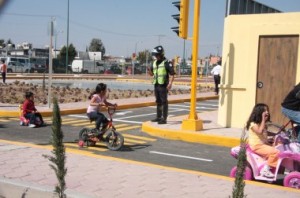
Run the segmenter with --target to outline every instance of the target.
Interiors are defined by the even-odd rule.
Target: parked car
[[[36,71],[38,73],[42,73],[47,72],[48,68],[47,66],[42,64],[30,63],[30,65],[31,69],[35,72]]]
[[[47,58],[38,58],[34,57],[36,58],[31,58],[30,61],[30,65],[32,69],[34,69],[35,72],[39,73],[43,73],[48,71],[48,68],[49,62]]]
[[[16,73],[32,73],[35,71],[28,65],[30,64],[25,64],[20,62],[10,61],[7,65],[7,72],[9,73],[13,73],[11,72]]]
[[[104,74],[122,74],[122,70],[118,65],[114,64],[112,65],[106,65],[105,68]]]

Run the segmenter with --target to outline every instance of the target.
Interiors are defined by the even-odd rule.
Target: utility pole
[[[51,108],[51,95],[52,79],[52,70],[53,66],[52,59],[52,39],[54,30],[53,25],[53,19],[51,19],[50,28],[50,37],[49,54],[49,67],[48,84],[48,107]]]
[[[69,0],[68,0],[67,13],[67,39],[66,54],[66,74],[68,71],[68,56],[69,42]]]

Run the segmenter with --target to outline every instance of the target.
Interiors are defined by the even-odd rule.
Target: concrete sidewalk
[[[92,153],[77,149],[67,149],[67,164],[68,172],[66,177],[67,189],[66,191],[67,197],[117,197],[160,197],[165,198],[172,197],[185,197],[190,198],[197,197],[212,198],[227,197],[231,196],[234,180],[230,178],[201,172],[184,170],[180,169],[121,159],[92,154]],[[30,197],[28,198],[53,197],[53,191],[57,181],[53,171],[49,166],[50,162],[41,155],[51,155],[51,147],[42,146],[25,143],[0,140],[0,153],[1,157],[0,166],[0,198],[4,197],[9,198]],[[181,130],[181,122],[184,117],[169,117],[167,125],[157,125],[156,123],[148,122],[144,123],[142,127],[143,131],[153,135],[171,139],[194,142],[227,146],[234,146],[239,144],[239,140],[242,130],[222,127],[217,124],[217,111],[212,112],[199,113],[198,117],[203,120],[204,130],[194,132]],[[298,190],[257,182],[247,181],[246,184],[245,194],[248,197],[280,198],[284,197],[295,198],[300,196],[300,191]],[[125,99],[114,101],[118,103],[120,109],[154,105],[154,97],[149,98]],[[88,103],[63,104],[59,104],[62,114],[75,113],[84,113],[88,104]],[[18,116],[18,106],[0,104],[0,116]],[[169,96],[170,103],[174,103],[180,101],[190,101],[190,95]],[[198,100],[217,98],[213,93],[202,93],[198,95]],[[45,106],[36,107],[45,115],[50,115],[52,110]]]
[[[191,198],[221,198],[229,197],[232,193],[234,182],[231,178],[194,171],[185,170],[133,161],[97,155],[80,151],[77,149],[71,149],[67,151],[67,159],[66,166],[68,170],[66,178],[67,189],[66,190],[67,197],[72,198],[106,197],[111,198],[137,197],[150,198],[154,197],[167,198],[180,198],[184,197]],[[49,166],[50,162],[42,156],[45,155],[51,155],[50,148],[45,149],[45,147],[23,143],[0,141],[0,153],[1,157],[0,168],[0,197],[11,198],[18,198],[22,197],[35,198],[40,198],[57,197],[52,194],[57,181],[53,171]],[[258,197],[271,198],[280,198],[284,197],[295,198],[300,196],[300,191],[293,189],[267,184],[257,182],[247,181],[245,189],[245,195],[250,198]]]

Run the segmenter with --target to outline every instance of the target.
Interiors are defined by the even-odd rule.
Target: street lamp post
[[[52,107],[51,106],[51,94],[52,78],[52,70],[53,66],[52,65],[52,45],[53,29],[54,29],[53,26],[53,20],[52,18],[50,25],[50,38],[49,55],[49,67],[48,84],[48,108]]]
[[[67,39],[66,54],[66,74],[68,70],[68,55],[69,41],[69,0],[68,0],[67,13]]]

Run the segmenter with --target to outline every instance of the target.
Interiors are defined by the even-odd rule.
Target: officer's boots
[[[158,120],[158,124],[166,124],[167,123],[168,111],[168,104],[166,104],[161,107],[163,107],[162,111],[163,117],[159,122]]]
[[[151,120],[153,122],[157,122],[161,121],[162,117],[162,105],[157,105],[157,115],[155,119]]]

